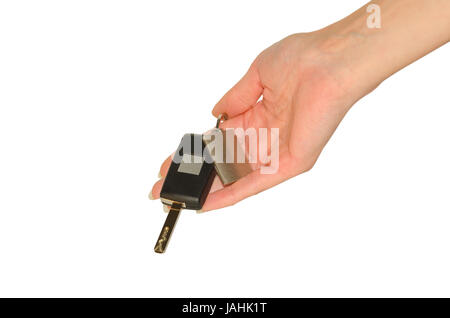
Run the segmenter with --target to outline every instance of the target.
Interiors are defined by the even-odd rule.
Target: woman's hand
[[[260,174],[260,162],[252,173],[225,188],[216,180],[203,207],[204,211],[225,207],[264,190],[312,168],[325,145],[351,106],[393,73],[448,41],[449,35],[449,1],[435,0],[428,1],[416,0],[408,1],[402,0],[394,1],[378,0],[383,16],[383,25],[381,29],[371,29],[366,26],[367,13],[364,7],[345,19],[316,32],[292,35],[269,47],[256,58],[245,75],[214,107],[212,115],[217,116],[222,113],[227,113],[230,119],[224,122],[222,128],[275,128],[279,128],[279,170],[273,174]],[[152,189],[151,196],[158,199],[163,180],[159,180]],[[160,172],[164,178],[171,161],[169,157],[162,165]],[[415,30],[419,31],[420,43],[406,36]],[[417,18],[412,23],[411,18]],[[437,18],[438,13],[443,17]]]
[[[227,113],[230,118],[222,124],[222,128],[257,128],[279,128],[279,170],[274,174],[261,174],[258,169],[231,185],[220,190],[220,183],[216,181],[204,205],[203,210],[216,209],[230,205],[273,186],[289,178],[311,169],[323,148],[343,117],[355,100],[355,96],[361,96],[362,92],[354,92],[351,74],[343,64],[341,56],[326,53],[326,39],[319,33],[313,33],[292,35],[275,44],[264,51],[257,57],[246,74],[218,103],[213,110],[213,115],[217,116],[221,113]],[[155,185],[152,191],[153,198],[157,198],[163,181],[159,180]],[[170,164],[170,157],[161,167],[161,175],[164,177]]]

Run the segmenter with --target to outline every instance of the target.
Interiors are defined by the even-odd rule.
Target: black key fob
[[[169,212],[155,246],[154,251],[162,254],[165,250],[180,213],[181,209],[185,209],[200,210],[204,203],[209,192],[216,173],[215,172],[214,164],[211,156],[203,141],[203,136],[196,134],[185,134],[173,158],[160,193],[161,202],[170,207]]]
[[[213,161],[210,154],[203,141],[202,135],[198,134],[185,134],[173,158],[160,193],[161,201],[165,204],[170,206],[174,203],[180,204],[183,209],[200,210],[204,203],[209,192],[215,176],[215,169]]]

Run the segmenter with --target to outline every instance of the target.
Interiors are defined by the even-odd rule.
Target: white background
[[[147,195],[157,177],[161,161],[176,148],[184,132],[203,132],[215,124],[210,111],[217,100],[242,76],[253,59],[263,49],[291,33],[315,30],[338,20],[364,4],[363,0],[277,1],[0,1],[0,296],[224,296],[450,296],[449,118],[449,46],[443,47],[384,82],[376,91],[359,102],[348,114],[311,171],[231,207],[201,215],[190,211],[183,211],[166,255],[154,254],[153,247],[166,215],[159,201],[149,201]]]

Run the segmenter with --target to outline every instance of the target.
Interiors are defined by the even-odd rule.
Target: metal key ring
[[[219,128],[220,123],[221,123],[228,119],[228,115],[225,113],[223,113],[219,115],[216,123],[216,128]]]

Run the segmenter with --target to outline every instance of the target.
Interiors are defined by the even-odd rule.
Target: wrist
[[[320,34],[321,42],[321,49],[325,55],[334,55],[342,60],[340,67],[346,79],[350,81],[350,85],[356,85],[364,95],[368,93],[375,88],[388,77],[418,59],[444,44],[450,40],[450,1],[446,0],[376,0],[366,5],[342,20],[316,32]],[[380,24],[376,27],[370,24],[370,15],[375,13],[367,12],[368,5],[375,5],[379,11]]]
[[[339,78],[345,83],[347,87],[353,87],[356,94],[355,99],[361,98],[370,92],[391,75],[397,71],[397,66],[393,63],[389,63],[389,59],[386,52],[389,48],[382,43],[386,41],[387,34],[380,29],[375,28],[373,29],[367,27],[367,14],[364,7],[346,18],[321,30],[317,31],[320,35],[321,40],[319,46],[324,55],[329,57],[338,68]]]

